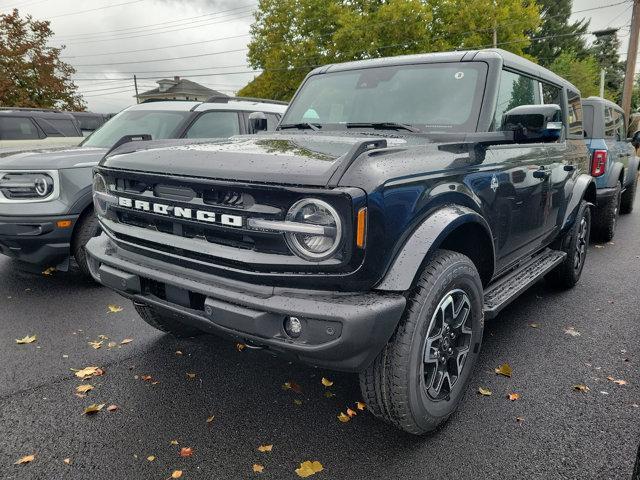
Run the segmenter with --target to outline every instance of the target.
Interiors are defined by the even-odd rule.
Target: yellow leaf
[[[193,379],[196,378],[196,373],[186,373],[186,375],[189,379]]]
[[[501,367],[495,368],[495,373],[506,377],[511,377],[512,373],[512,369],[508,363],[505,363],[500,366]]]
[[[147,457],[147,460],[150,462],[154,461],[156,458],[155,456],[151,455]]]
[[[19,344],[29,344],[35,342],[37,338],[36,335],[30,336],[28,335],[20,339],[15,339],[16,343]]]
[[[88,384],[84,384],[77,387],[76,388],[76,392],[82,394],[89,392],[89,391],[94,389],[94,387],[92,385]]]
[[[112,341],[108,343],[107,346],[109,349],[114,348],[117,346],[117,343]]]
[[[94,366],[90,366],[83,369],[75,371],[75,376],[84,380],[84,379],[89,378],[95,376],[100,376],[104,374],[104,372],[101,368]]]
[[[100,341],[96,341],[88,342],[88,343],[92,348],[97,349],[101,348],[103,342],[102,340]]]
[[[207,423],[211,423],[214,419],[215,417],[213,416],[209,416],[211,417],[208,417],[206,421]]]
[[[94,414],[100,411],[106,405],[104,404],[93,404],[85,408],[83,414],[90,415],[90,414]]]
[[[303,401],[298,399],[294,399],[293,402],[295,405],[299,406],[303,404]]]
[[[110,313],[118,313],[122,311],[123,311],[123,307],[116,305],[108,305],[107,307]]]
[[[516,393],[511,393],[507,395],[507,398],[511,401],[515,401],[519,399],[520,398],[520,394]]]
[[[531,323],[528,325],[532,328],[538,328],[539,326],[539,324],[535,323]]]
[[[113,404],[111,405],[109,405],[106,410],[110,412],[114,412],[114,411],[118,410],[119,407],[117,405]]]
[[[253,464],[252,469],[254,473],[262,473],[265,467],[263,465],[257,464]]]
[[[626,380],[618,379],[613,378],[615,377],[609,376],[608,375],[607,379],[620,386],[627,385],[628,383]]]
[[[315,473],[322,472],[323,468],[322,464],[318,461],[306,461],[301,463],[299,468],[295,470],[296,474],[300,477],[305,478],[315,474]]]
[[[361,410],[365,410],[366,406],[366,404],[362,402],[357,402],[356,405],[357,409],[363,411]]]
[[[50,267],[46,269],[42,272],[43,275],[48,276],[52,275],[56,270],[56,268],[54,267]]]
[[[240,352],[242,352],[246,347],[246,345],[242,343],[236,343],[235,346],[236,350]]]
[[[582,393],[586,393],[586,392],[590,391],[590,388],[587,386],[583,384],[577,384],[572,386],[573,389]]]
[[[271,452],[273,447],[273,444],[270,444],[266,445],[261,445],[258,447],[258,451],[263,452]]]
[[[478,393],[483,396],[490,396],[492,395],[492,391],[488,389],[483,387],[479,387],[478,389]]]
[[[71,458],[65,458],[63,461],[65,464],[70,465],[71,463]]]
[[[101,340],[108,340],[109,338],[108,336],[104,335],[98,335],[98,338]]]
[[[324,395],[326,398],[331,398],[335,396],[336,395],[332,392],[330,391],[326,391],[325,390]]]
[[[350,416],[349,416],[342,412],[340,412],[338,416],[337,415],[338,420],[344,423],[348,422],[350,420]]]
[[[357,415],[357,413],[353,410],[351,408],[347,408],[346,412],[349,417],[352,417]]]
[[[170,443],[170,445],[177,445],[180,443],[176,440],[171,440]]]
[[[334,383],[334,382],[324,377],[323,376],[321,381],[322,383],[325,387],[331,387]]]
[[[32,462],[35,458],[35,454],[31,454],[33,455],[29,455],[21,457],[21,458],[14,463],[14,464],[18,465],[19,464],[26,464]]]
[[[171,475],[171,479],[178,479],[182,477],[183,472],[180,470],[174,470]]]
[[[120,342],[121,345],[125,345],[132,342],[134,340],[130,338],[126,338],[124,339]]]

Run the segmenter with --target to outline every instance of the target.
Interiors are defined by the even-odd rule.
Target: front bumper
[[[67,265],[70,253],[70,246],[73,230],[79,215],[64,215],[66,216],[29,217],[0,216],[0,253],[26,262],[43,266],[55,266],[62,270]],[[56,223],[61,220],[71,220],[71,226],[64,228],[59,228]]]
[[[388,341],[400,320],[406,301],[404,295],[375,292],[324,292],[248,284],[169,264],[122,249],[103,234],[90,240],[86,247],[91,272],[95,279],[133,301],[151,305],[161,310],[179,314],[183,322],[207,332],[227,335],[254,346],[261,347],[315,366],[353,372],[361,371],[369,365]],[[283,323],[287,316],[297,317],[302,321],[303,331],[298,339],[290,338],[284,330]]]

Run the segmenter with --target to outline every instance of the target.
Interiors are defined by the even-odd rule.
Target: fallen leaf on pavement
[[[327,387],[331,387],[334,383],[334,382],[324,377],[322,377],[321,381],[324,386]]]
[[[362,411],[366,409],[366,404],[362,402],[356,402],[356,405],[357,409]]]
[[[116,305],[108,305],[107,307],[109,311],[109,313],[118,313],[122,311],[123,311],[123,307]]]
[[[196,377],[196,373],[186,373],[186,376],[190,379],[195,379]]]
[[[339,421],[345,423],[349,421],[350,421],[351,417],[342,412],[341,411],[337,417]]]
[[[98,338],[101,340],[108,340],[109,338],[108,336],[104,335],[100,334],[102,335],[98,335]]]
[[[613,378],[615,377],[609,376],[608,375],[607,379],[620,386],[627,385],[628,383],[626,380],[618,379]]]
[[[171,440],[170,443],[170,445],[177,445],[180,443],[176,440]]]
[[[534,328],[539,328],[539,324],[537,323],[531,323],[530,322],[529,327]]]
[[[353,410],[351,408],[347,408],[346,412],[349,417],[352,417],[357,415],[357,413]]]
[[[575,391],[578,391],[582,393],[586,393],[586,392],[590,391],[590,388],[587,386],[583,384],[577,384],[572,387]]]
[[[524,421],[524,417],[519,416],[517,417],[516,418],[516,422],[521,423]]]
[[[285,390],[291,390],[295,392],[296,393],[301,394],[302,392],[301,386],[294,382],[285,382],[282,387]]]
[[[89,392],[89,391],[94,389],[94,387],[92,385],[88,384],[84,384],[77,387],[76,388],[76,392],[82,394]]]
[[[318,461],[306,461],[301,463],[299,468],[295,470],[296,474],[300,477],[305,478],[315,474],[323,470],[322,464]]]
[[[511,377],[512,373],[512,369],[508,363],[505,363],[500,366],[501,367],[495,368],[495,373],[506,377]]]
[[[35,458],[35,454],[31,454],[33,455],[29,455],[21,457],[21,458],[14,463],[15,465],[22,464],[26,464],[32,462]]]
[[[190,447],[182,447],[179,453],[180,456],[185,458],[194,456],[193,455],[193,449]]]
[[[152,380],[152,376],[150,375],[142,375],[140,378],[144,381],[150,381]]]
[[[63,461],[65,464],[70,465],[71,463],[71,458],[65,458]]]
[[[175,355],[179,356],[183,355],[183,352],[179,350],[178,349],[175,353]]]
[[[123,339],[120,343],[121,345],[125,345],[132,342],[134,340],[130,338],[125,338],[127,339]]]
[[[492,395],[492,391],[488,389],[483,387],[479,387],[478,389],[478,393],[483,396],[490,396]]]
[[[102,347],[103,341],[102,340],[100,341],[96,341],[88,342],[88,343],[92,348],[97,349],[101,348]]]
[[[252,469],[254,473],[262,473],[265,467],[263,465],[257,464],[253,464]]]
[[[573,327],[569,327],[565,329],[564,332],[565,333],[574,337],[580,336],[581,334]]]
[[[178,479],[182,477],[183,472],[180,470],[174,470],[172,473],[170,478],[173,479]]]
[[[331,398],[335,396],[336,395],[332,392],[330,391],[326,391],[325,390],[324,395],[326,398]]]
[[[35,342],[37,338],[36,335],[30,336],[28,335],[20,339],[15,339],[16,344],[29,344]]]
[[[83,380],[95,376],[100,376],[104,374],[104,371],[99,367],[94,366],[90,366],[80,370],[74,370],[75,376]]]
[[[214,419],[215,417],[213,416],[209,416],[211,417],[208,417],[206,421],[207,423],[211,423]]]
[[[117,405],[113,404],[111,405],[109,405],[106,410],[110,412],[114,412],[114,411],[118,410],[119,407]]]
[[[106,405],[104,404],[92,404],[84,409],[83,414],[89,415],[94,414],[100,411]]]
[[[54,267],[50,267],[41,272],[45,276],[49,276],[53,274],[56,270],[56,268]]]
[[[298,399],[294,399],[293,402],[295,405],[299,406],[303,404],[303,401]]]
[[[597,244],[593,246],[595,246],[595,248],[601,248],[599,249],[604,248],[605,248],[604,245],[601,245]]]
[[[515,401],[519,399],[520,398],[520,394],[516,393],[511,393],[507,395],[507,398],[511,401]]]
[[[110,342],[108,342],[107,346],[109,349],[114,348],[117,346],[117,343],[112,341]]]
[[[258,447],[258,451],[263,452],[271,452],[273,447],[273,444],[270,444],[266,445],[261,445]]]
[[[246,345],[242,343],[236,343],[235,346],[236,350],[240,352],[242,352],[246,347]]]
[[[147,460],[150,462],[154,461],[156,458],[155,456],[151,455],[147,457]]]

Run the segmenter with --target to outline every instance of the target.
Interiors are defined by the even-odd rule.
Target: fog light
[[[297,338],[301,335],[302,331],[302,323],[300,319],[296,317],[286,317],[284,324],[284,328],[287,335],[293,338]]]

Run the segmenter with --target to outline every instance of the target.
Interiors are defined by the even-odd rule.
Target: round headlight
[[[34,187],[36,194],[40,197],[45,197],[51,194],[53,190],[53,179],[48,175],[43,174],[41,175],[37,175],[34,179]]]
[[[324,201],[316,199],[304,199],[297,202],[292,206],[287,214],[287,221],[319,227],[317,233],[308,233],[286,232],[286,240],[291,250],[297,255],[308,260],[319,261],[331,257],[339,247],[342,237],[342,227],[340,217],[334,208]]]
[[[93,195],[94,207],[97,213],[101,215],[105,215],[107,213],[108,203],[105,198],[108,196],[108,190],[106,181],[102,175],[98,173],[93,176]]]

